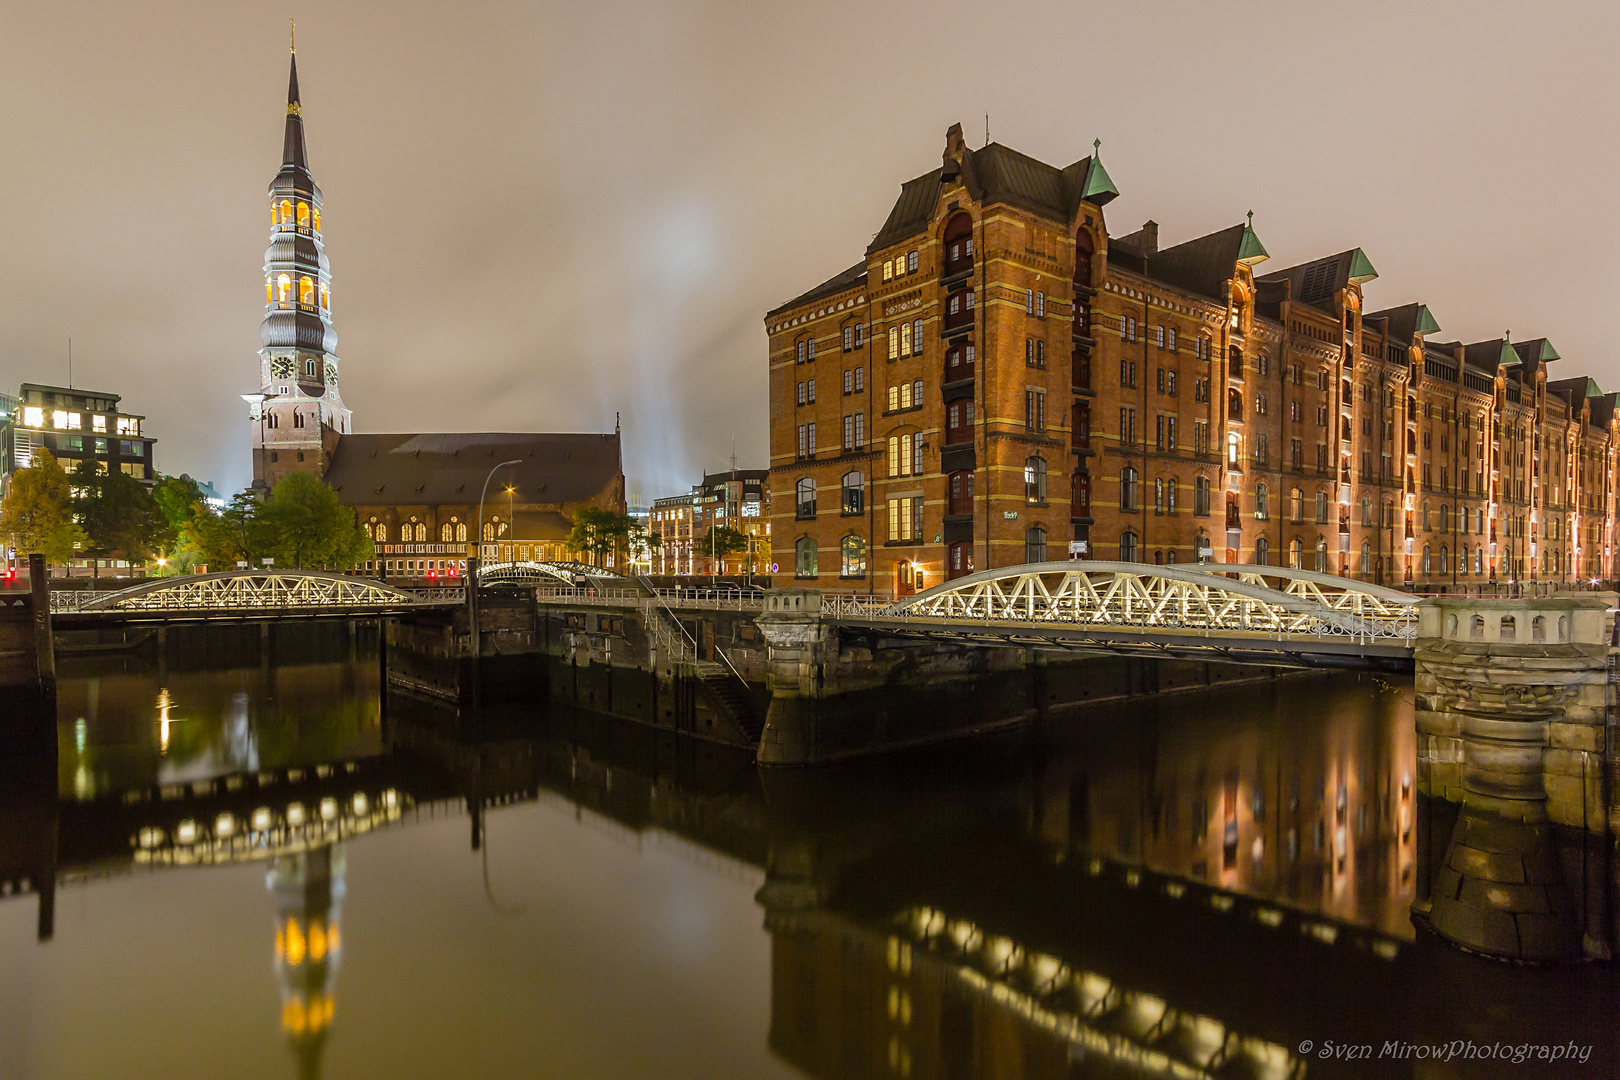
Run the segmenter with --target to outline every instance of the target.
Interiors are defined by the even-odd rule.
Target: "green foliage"
[[[152,496],[174,532],[177,533],[195,517],[199,510],[206,508],[206,501],[197,482],[189,477],[181,476],[164,476],[154,486]]]
[[[261,506],[253,497],[244,492],[236,495],[224,511],[216,513],[203,505],[184,528],[178,548],[196,551],[190,562],[206,564],[211,572],[233,570],[240,561],[252,566],[269,551],[270,545],[267,526],[260,520]]]
[[[570,549],[584,556],[586,561],[598,566],[603,565],[609,553],[622,553],[629,548],[633,529],[637,528],[630,516],[595,507],[585,506],[575,511],[571,530],[565,542]]]
[[[747,551],[748,545],[748,537],[738,530],[728,526],[718,526],[700,533],[694,540],[693,550],[699,555],[717,558],[723,560],[729,556]]]
[[[52,454],[42,449],[34,452],[31,464],[13,475],[9,494],[0,506],[0,536],[17,551],[19,558],[35,553],[44,553],[48,564],[62,564],[72,558],[74,551],[87,543],[86,534],[73,519],[71,488],[68,477]]]
[[[264,528],[269,551],[281,566],[344,568],[373,557],[373,544],[358,524],[353,512],[341,504],[333,490],[311,474],[294,472],[280,482],[260,509],[257,518]]]
[[[73,505],[76,516],[88,539],[84,551],[98,558],[121,558],[133,563],[146,561],[156,551],[172,542],[175,534],[150,492],[140,481],[121,471],[99,472],[94,460],[84,459],[75,470],[72,481],[75,494]]]

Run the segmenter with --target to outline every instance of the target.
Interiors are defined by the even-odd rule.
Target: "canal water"
[[[1408,913],[1441,809],[1416,795],[1411,684],[1350,677],[1298,679],[1049,719],[1039,731],[940,752],[827,771],[758,772],[743,753],[541,703],[466,717],[380,691],[374,639],[331,630],[282,631],[272,651],[251,644],[63,657],[56,755],[0,765],[0,1078],[775,1077],[1456,1077],[1617,1076],[1615,971],[1607,965],[1523,969],[1463,954],[1414,931]],[[1559,1045],[1575,1062],[1432,1059],[1476,1047]]]

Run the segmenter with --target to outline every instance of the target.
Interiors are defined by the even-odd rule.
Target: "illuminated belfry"
[[[322,194],[309,173],[294,49],[286,110],[283,162],[269,188],[271,221],[270,245],[265,254],[265,313],[261,326],[261,390],[243,396],[250,406],[255,488],[267,489],[292,472],[324,473],[339,436],[351,431],[351,415],[341,399],[338,376],[337,337],[331,321],[331,277],[322,237]]]
[[[275,957],[281,995],[281,1025],[297,1059],[299,1080],[313,1080],[320,1075],[322,1051],[334,1013],[334,993],[341,951],[340,912],[344,888],[344,859],[340,846],[327,845],[274,859],[267,881],[276,901]]]

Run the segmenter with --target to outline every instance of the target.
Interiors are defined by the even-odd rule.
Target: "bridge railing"
[[[822,597],[822,615],[833,618],[872,617],[885,613],[895,602],[892,596],[882,595],[846,593],[824,593]]]

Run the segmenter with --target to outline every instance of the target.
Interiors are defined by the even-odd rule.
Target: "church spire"
[[[291,49],[290,73],[285,126],[283,164],[307,175],[307,160],[296,64],[296,47]]]

